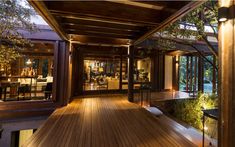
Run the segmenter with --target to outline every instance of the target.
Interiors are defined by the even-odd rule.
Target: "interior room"
[[[109,146],[133,147],[137,146],[156,147],[204,147],[208,146],[233,147],[235,143],[234,137],[235,133],[235,74],[235,32],[235,0],[213,0],[197,1],[193,0],[179,1],[134,1],[130,0],[84,1],[70,1],[26,0],[25,4],[12,0],[0,1],[0,18],[5,21],[0,21],[0,52],[0,146],[47,147],[62,147],[66,146],[97,147]],[[19,31],[19,26],[25,29],[36,31],[33,27],[34,23],[28,22],[36,12],[45,22],[45,30],[30,38],[34,34]],[[32,44],[27,46],[20,43],[25,36]],[[48,35],[49,30],[54,35]],[[23,33],[21,37],[16,35]],[[35,11],[30,15],[31,10]]]
[[[41,42],[36,42],[32,43],[32,47],[28,47],[23,49],[24,50],[19,50],[20,54],[15,61],[10,64],[1,64],[0,78],[1,88],[0,90],[1,102],[13,101],[34,100],[52,100],[52,92],[53,74],[54,52],[54,43],[39,41]]]

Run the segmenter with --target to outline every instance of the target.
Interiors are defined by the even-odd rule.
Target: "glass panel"
[[[204,92],[207,93],[212,93],[213,89],[213,83],[212,85],[213,77],[213,67],[210,63],[205,61],[204,64],[204,84],[203,82]],[[213,64],[213,56],[207,56],[206,58],[212,62]]]
[[[198,89],[198,57],[194,56],[182,56],[180,57],[179,78],[179,90],[182,91],[188,91],[190,92],[199,90]]]
[[[120,73],[120,63],[119,59],[104,59],[100,60],[84,60],[84,89],[85,91],[94,90],[115,90],[119,89]]]
[[[181,56],[180,59],[179,74],[180,78],[179,76],[179,90],[181,91],[185,91],[186,89],[187,74],[186,71],[187,73],[187,65],[186,67],[187,61],[187,57],[185,56]]]
[[[20,51],[20,57],[15,60],[12,64],[8,65],[1,66],[0,79],[0,102],[10,101],[41,100],[52,100],[52,90],[53,74],[52,76],[53,70],[53,60],[54,44],[47,43],[48,48],[44,48],[38,49],[40,47],[44,45],[43,41],[38,43],[34,43],[34,48],[27,48],[23,50],[25,51]]]
[[[146,59],[137,60],[137,72],[135,73],[136,75],[134,80],[137,81],[146,82],[150,82],[151,80],[151,62],[150,58],[144,58]]]

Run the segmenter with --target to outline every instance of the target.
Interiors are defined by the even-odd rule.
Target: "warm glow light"
[[[220,0],[219,3],[220,3],[220,7],[225,7],[229,6],[232,1],[233,0]]]
[[[32,64],[31,60],[29,58],[26,62],[27,66],[28,65]]]
[[[204,130],[207,131],[208,129],[207,125],[206,127],[205,125]]]
[[[221,18],[220,17],[219,22],[223,22],[227,21],[227,18]]]
[[[4,67],[2,65],[0,71],[4,71]]]
[[[176,55],[175,60],[176,65],[180,64],[179,63],[179,57],[180,56]]]
[[[229,8],[227,7],[220,7],[218,10],[218,14],[219,22],[224,22],[228,20],[228,16]]]

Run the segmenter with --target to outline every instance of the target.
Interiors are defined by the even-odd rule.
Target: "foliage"
[[[210,81],[214,80],[213,79],[213,68],[210,66],[211,65],[206,62],[204,65],[204,71],[205,69],[204,74],[204,78]],[[209,61],[213,62],[213,56],[207,56],[208,60],[211,60]]]
[[[205,26],[209,27],[213,32],[215,37],[217,38],[218,33],[217,29],[218,23],[217,19],[218,17],[218,11],[217,2],[209,0],[202,5],[200,6],[196,9],[192,11],[182,18],[164,28],[164,29],[160,31],[155,35],[160,38],[156,41],[160,44],[161,44],[166,41],[166,46],[170,45],[170,49],[176,42],[173,40],[176,39],[183,40],[188,42],[189,43],[196,42],[194,41],[201,40],[208,41],[207,39],[207,35],[206,31]]]
[[[179,77],[179,82],[180,90],[184,90],[184,87],[186,86],[187,76],[186,78],[187,73],[186,75],[187,69],[186,70],[187,65],[186,67],[187,59],[185,56],[181,56],[180,58],[180,62],[179,71],[180,69],[179,74],[180,72]]]
[[[199,95],[196,99],[191,99],[177,100],[174,104],[174,111],[173,115],[178,119],[183,121],[188,124],[194,127],[202,130],[202,118],[203,114],[202,109],[208,109],[217,107],[218,103],[218,99],[216,95],[200,94]]]
[[[34,15],[34,13],[30,6],[25,7],[21,5],[20,6],[20,1],[16,0],[1,0],[0,3],[0,65],[3,66],[9,66],[10,63],[20,56],[19,52],[18,51],[23,49],[23,48],[31,45],[29,41],[26,39],[24,37],[20,32],[19,34],[19,29],[27,30],[27,31],[31,32],[36,29],[34,24],[30,22],[30,16]]]
[[[177,49],[177,44],[180,44],[195,49],[198,53],[205,61],[209,63],[217,69],[217,66],[215,65],[206,58],[204,53],[199,48],[194,45],[198,40],[203,41],[204,41],[207,46],[210,50],[213,55],[218,56],[218,52],[217,50],[211,43],[208,39],[208,32],[207,34],[208,28],[213,31],[211,32],[218,41],[218,20],[217,22],[218,14],[218,5],[217,7],[218,2],[213,0],[208,0],[203,4],[180,19],[173,23],[169,25],[154,35],[158,49],[164,50],[168,50]]]

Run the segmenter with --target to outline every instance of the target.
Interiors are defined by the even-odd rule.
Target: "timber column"
[[[55,101],[61,106],[67,105],[69,99],[68,97],[69,91],[68,86],[69,82],[67,81],[71,80],[69,78],[69,42],[65,41],[56,41],[55,45],[54,54],[54,59],[53,74],[54,78],[53,79],[53,88],[52,93],[53,97],[53,101]]]
[[[135,101],[134,100],[134,96],[133,92],[134,92],[133,90],[134,80],[133,76],[134,72],[134,46],[129,46],[128,49],[128,100],[131,102]]]
[[[119,89],[121,92],[122,88],[122,69],[123,57],[121,52],[120,57],[120,70],[118,71],[120,71],[119,75],[120,73],[119,78]]]
[[[204,87],[203,82],[204,82],[203,78],[204,72],[204,62],[203,58],[199,56],[198,63],[198,91],[203,92],[204,91]]]
[[[233,0],[219,0],[219,9],[222,10],[221,7],[225,8],[225,13],[221,14],[218,16],[220,17],[225,14],[227,18],[227,20],[219,23],[219,85],[219,96],[220,100],[219,105],[220,112],[219,123],[219,146],[224,147],[231,147],[235,145],[235,138],[234,140],[235,134],[235,22],[234,18],[235,12],[235,1]]]
[[[173,67],[172,72],[172,82],[173,80],[172,85],[173,89],[177,91],[179,90],[179,56],[174,56],[173,59],[173,64],[172,69]]]

